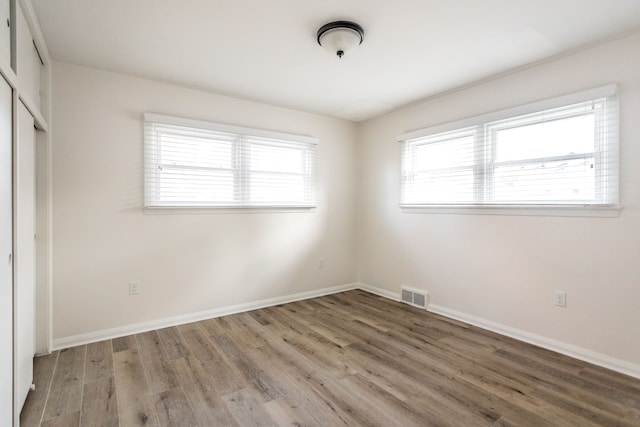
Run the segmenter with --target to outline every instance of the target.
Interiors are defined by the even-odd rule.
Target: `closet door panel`
[[[15,345],[15,386],[16,410],[19,415],[33,379],[33,358],[35,351],[35,131],[33,118],[24,105],[19,102],[18,111],[18,129],[16,153],[16,176],[14,221],[15,227],[14,243],[15,263],[14,275]]]
[[[0,426],[12,426],[13,358],[13,285],[12,272],[13,266],[12,253],[13,249],[12,232],[13,228],[12,217],[12,90],[6,81],[0,76]]]
[[[11,35],[10,37],[11,30],[9,25],[10,23],[10,0],[0,0],[0,63],[9,68],[11,61],[10,54],[10,43]],[[4,80],[0,83],[4,84]]]

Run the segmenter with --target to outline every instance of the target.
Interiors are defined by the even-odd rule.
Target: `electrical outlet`
[[[323,269],[325,264],[325,262],[324,258],[319,258],[318,263],[318,267],[319,269]]]
[[[139,287],[140,283],[136,281],[132,282],[129,282],[129,295],[138,295],[139,293]]]
[[[560,291],[556,290],[555,292],[554,290],[554,304],[557,306],[562,307],[566,307],[567,302],[566,301],[567,294],[563,291]]]

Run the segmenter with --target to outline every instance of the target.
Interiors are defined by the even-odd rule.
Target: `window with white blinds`
[[[145,207],[315,207],[315,156],[317,140],[313,138],[171,117],[147,113],[145,119]]]
[[[604,87],[437,127],[409,133],[401,136],[401,207],[418,206],[618,206],[618,106],[616,84]]]

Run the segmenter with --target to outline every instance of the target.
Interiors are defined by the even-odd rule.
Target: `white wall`
[[[357,279],[355,247],[356,126],[350,122],[278,108],[155,82],[54,62],[53,72],[53,341],[98,331],[350,283]],[[312,136],[320,139],[318,150],[318,207],[314,212],[237,214],[143,214],[143,115],[144,111]],[[128,296],[128,281],[141,283],[141,295]],[[324,269],[317,268],[319,257],[325,258]]]
[[[364,123],[361,129],[361,193],[359,253],[362,282],[398,294],[401,283],[429,291],[432,304],[604,355],[629,364],[635,370],[640,364],[640,169],[640,34],[521,71],[403,109]],[[399,148],[395,138],[404,132],[473,116],[614,82],[621,84],[621,201],[624,208],[618,218],[424,214],[402,213],[399,208]],[[568,305],[565,309],[553,306],[554,289],[567,291]]]
[[[432,304],[592,352],[636,370],[640,363],[637,326],[640,322],[640,185],[640,35],[635,35],[408,107],[360,125],[140,79],[58,63],[53,68],[53,339],[58,341],[103,330],[349,283],[359,281],[398,294],[401,283],[429,291]],[[621,195],[624,208],[618,218],[426,214],[403,214],[399,208],[399,148],[395,137],[404,132],[615,82],[621,86]],[[319,137],[319,207],[313,213],[148,215],[142,213],[142,114],[146,111]],[[553,307],[553,292],[556,288],[568,292],[568,308]],[[141,281],[141,295],[129,297],[126,290],[131,280]],[[325,258],[325,269],[316,268],[319,257]]]

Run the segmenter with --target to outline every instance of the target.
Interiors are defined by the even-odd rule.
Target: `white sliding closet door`
[[[11,28],[7,25],[0,25],[0,62],[4,66],[8,67],[10,63],[11,47]],[[4,24],[10,20],[10,0],[0,0],[0,24]],[[1,83],[5,83],[3,80]]]
[[[15,206],[14,217],[15,230],[14,241],[15,267],[14,273],[15,323],[14,334],[15,356],[15,405],[16,415],[19,415],[33,380],[33,358],[35,351],[35,170],[35,132],[33,116],[20,101],[18,108],[18,129],[15,166],[16,166]]]
[[[12,90],[6,81],[0,76],[0,426],[12,426],[13,400],[13,318],[12,239],[12,143]]]

